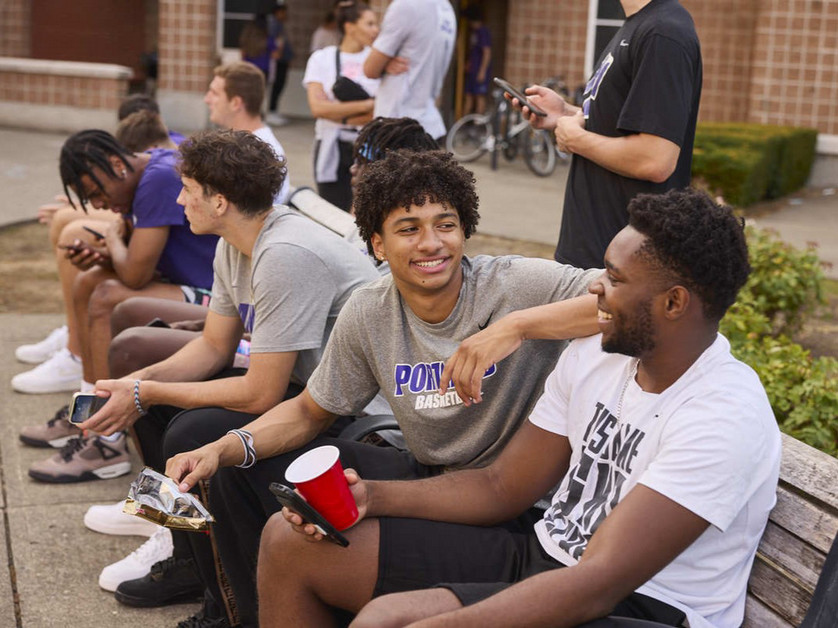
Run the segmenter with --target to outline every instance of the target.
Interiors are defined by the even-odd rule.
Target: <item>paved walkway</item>
[[[58,626],[80,628],[119,625],[137,625],[152,628],[172,626],[197,610],[197,605],[182,605],[164,609],[138,610],[122,606],[96,585],[100,568],[128,554],[145,539],[138,537],[112,537],[89,532],[82,524],[82,515],[90,504],[114,502],[125,496],[131,476],[79,485],[44,485],[30,480],[25,472],[31,463],[53,452],[23,447],[16,436],[23,425],[46,421],[70,395],[22,395],[13,392],[8,383],[13,375],[29,368],[13,360],[14,347],[41,339],[62,321],[60,315],[4,315],[0,316],[0,355],[8,356],[0,362],[0,515],[0,626],[35,628]],[[501,162],[497,171],[490,171],[487,156],[472,165],[482,201],[480,233],[553,244],[556,240],[567,168],[561,167],[549,178],[537,178],[521,162]],[[32,219],[35,207],[61,191],[57,171],[58,155],[64,136],[0,128],[0,226]],[[820,243],[822,258],[833,263],[832,276],[838,276],[838,195],[809,194],[797,200],[787,199],[776,212],[756,219],[758,225],[775,227],[784,238],[801,246],[812,240]],[[289,157],[293,185],[312,185],[310,158],[312,123],[297,121],[277,131]]]

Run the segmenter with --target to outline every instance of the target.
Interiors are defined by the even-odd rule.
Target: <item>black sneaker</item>
[[[148,574],[142,577],[120,583],[114,594],[116,600],[125,605],[136,607],[158,607],[176,603],[199,601],[203,598],[204,587],[196,574],[193,559],[170,557],[152,565]]]
[[[230,625],[227,619],[222,617],[218,618],[207,618],[202,608],[199,612],[185,620],[182,621],[177,624],[177,628],[230,628]]]

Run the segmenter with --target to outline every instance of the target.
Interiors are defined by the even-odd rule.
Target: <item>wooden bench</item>
[[[838,460],[788,436],[783,433],[783,451],[776,505],[770,515],[769,522],[761,540],[749,582],[744,624],[745,628],[767,628],[799,626],[807,611],[827,554],[838,531]]]

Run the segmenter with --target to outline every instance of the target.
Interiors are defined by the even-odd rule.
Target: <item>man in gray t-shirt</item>
[[[321,362],[301,394],[276,407],[248,425],[258,461],[252,468],[239,468],[250,460],[239,439],[232,435],[168,460],[166,471],[185,490],[211,475],[210,502],[215,519],[214,532],[224,570],[235,593],[242,625],[256,625],[256,598],[253,584],[260,531],[270,515],[281,508],[267,489],[271,481],[282,481],[286,466],[305,449],[327,443],[338,446],[344,466],[358,469],[363,477],[386,479],[425,477],[457,467],[485,466],[500,452],[532,407],[567,338],[596,332],[596,300],[591,296],[556,302],[583,294],[598,271],[584,271],[545,260],[478,257],[472,260],[463,256],[464,240],[472,234],[479,218],[473,176],[446,153],[395,151],[369,165],[356,189],[356,223],[374,258],[389,263],[392,274],[354,292],[339,316]],[[379,390],[392,406],[410,451],[406,452],[320,436],[339,415],[358,412]],[[556,340],[523,340],[547,326]],[[452,375],[457,392],[444,390]],[[464,351],[457,346],[473,333]],[[442,368],[447,359],[453,371]]]
[[[456,19],[450,0],[394,0],[386,11],[380,32],[364,65],[365,74],[371,78],[383,77],[375,99],[374,115],[388,117],[410,117],[418,120],[429,134],[437,140],[446,134],[444,123],[436,105],[452,56],[456,41]]]

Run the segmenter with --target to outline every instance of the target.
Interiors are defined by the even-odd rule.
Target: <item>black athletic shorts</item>
[[[429,588],[438,586],[451,590],[464,606],[476,603],[528,577],[564,566],[544,551],[532,528],[539,511],[531,511],[519,519],[497,527],[481,527],[403,518],[380,518],[379,572],[374,597],[390,593]],[[634,593],[617,605],[611,615],[652,620],[672,626],[683,626],[685,614],[669,605],[639,593]]]

